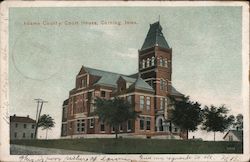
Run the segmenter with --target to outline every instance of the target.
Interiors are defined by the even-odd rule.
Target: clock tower
[[[162,32],[162,28],[160,24],[160,22],[156,22],[152,24],[151,24],[148,32],[144,42],[140,50],[139,51],[139,73],[142,79],[143,79],[151,86],[152,86],[155,91],[155,109],[158,110],[164,110],[167,105],[167,96],[170,94],[171,90],[171,85],[172,63],[172,50],[169,46]]]

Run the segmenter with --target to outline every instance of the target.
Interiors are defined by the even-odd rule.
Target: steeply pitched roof
[[[136,79],[136,81],[130,86],[133,88],[144,90],[150,91],[154,91],[154,89],[147,83],[141,78],[140,77]]]
[[[121,77],[127,82],[129,82],[133,84],[130,86],[134,86],[134,88],[146,90],[153,91],[153,88],[149,85],[142,79],[141,78],[137,78],[137,79],[132,77],[117,73],[110,72],[96,69],[91,68],[87,67],[84,67],[86,71],[90,74],[96,76],[100,76],[101,78],[94,84],[97,85],[102,85],[111,86],[116,88],[117,87],[117,83],[116,83],[119,78],[120,77]]]
[[[18,116],[12,115],[14,116],[10,116],[10,122],[14,122],[27,123],[36,123],[36,121],[32,119],[27,116],[27,117]]]
[[[133,83],[137,80],[136,79],[128,76],[120,76],[127,82]]]
[[[117,86],[116,82],[117,80],[122,74],[115,73],[101,70],[91,68],[87,67],[84,67],[88,73],[95,76],[100,76],[101,78],[94,84],[99,85],[105,85],[115,87]]]
[[[162,28],[159,22],[160,21],[153,23],[155,24],[150,24],[150,28],[148,32],[142,47],[141,50],[142,50],[152,47],[157,46],[165,48],[169,48],[169,46],[162,32]]]
[[[230,131],[232,133],[241,141],[243,140],[243,131],[241,130],[229,130],[223,138],[224,140]]]
[[[170,94],[176,96],[185,96],[183,94],[178,91],[171,85],[170,90]]]

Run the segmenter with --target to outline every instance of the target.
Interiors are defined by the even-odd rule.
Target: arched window
[[[145,60],[143,58],[142,63],[142,68],[145,68]]]
[[[147,67],[151,66],[150,65],[150,60],[151,59],[147,58]]]
[[[151,66],[154,66],[155,64],[155,59],[154,55],[151,59]]]
[[[160,57],[160,66],[164,66],[163,63],[163,59],[164,58]]]

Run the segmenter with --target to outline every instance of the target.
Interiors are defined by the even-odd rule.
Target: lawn
[[[41,147],[54,148],[83,151],[110,154],[118,154],[116,153],[125,154],[150,154],[148,153],[155,154],[202,154],[225,153],[243,153],[243,146],[242,142],[212,141],[177,140],[155,139],[107,139],[104,138],[100,139],[68,139],[46,140],[17,140],[11,141],[11,144],[15,144]]]

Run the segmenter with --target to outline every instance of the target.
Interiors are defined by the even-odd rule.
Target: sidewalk
[[[81,151],[67,150],[61,149],[47,148],[37,147],[29,146],[19,145],[15,145],[11,144],[10,147],[10,154],[13,155],[49,155],[66,154],[64,155],[71,154],[96,154],[98,153],[90,152]]]

